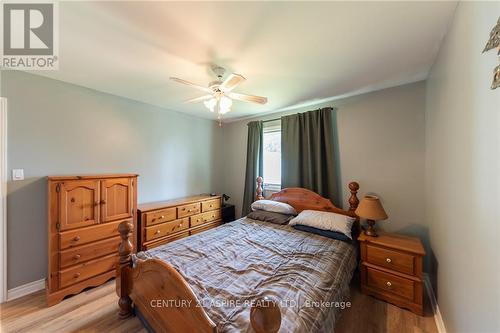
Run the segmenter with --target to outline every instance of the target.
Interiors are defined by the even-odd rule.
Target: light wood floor
[[[138,318],[133,317],[126,320],[119,320],[117,316],[117,297],[114,290],[114,281],[110,281],[105,285],[91,289],[70,298],[50,308],[45,306],[45,292],[39,292],[0,305],[1,332],[56,332],[60,333],[67,332],[146,332]],[[351,288],[352,308],[344,310],[336,328],[336,333],[358,332],[363,333],[377,332],[412,333],[438,333],[432,315],[427,311],[426,317],[419,317],[410,312],[396,307],[362,294],[358,290],[355,283]]]

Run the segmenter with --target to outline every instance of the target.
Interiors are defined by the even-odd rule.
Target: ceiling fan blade
[[[178,83],[184,84],[205,92],[209,93],[213,93],[212,89],[198,85],[188,81],[178,78],[174,77],[170,77],[170,79]]]
[[[235,87],[241,83],[246,80],[243,76],[238,74],[232,73],[226,79],[220,86],[219,89],[220,89],[225,92],[229,92],[233,90]]]
[[[184,101],[184,103],[193,103],[207,100],[214,97],[212,96],[214,95],[205,95],[203,96],[194,98]]]
[[[237,93],[231,93],[233,92],[226,94],[231,98],[237,100],[248,102],[251,102],[259,104],[266,104],[267,102],[267,98],[265,97],[250,95],[243,94]]]

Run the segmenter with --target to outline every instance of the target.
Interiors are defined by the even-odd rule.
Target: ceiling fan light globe
[[[229,98],[225,96],[222,96],[220,99],[220,104],[221,108],[228,109],[232,106],[232,100]]]
[[[215,111],[215,107],[217,103],[217,100],[214,98],[204,101],[204,105],[211,111],[209,112],[213,112]]]

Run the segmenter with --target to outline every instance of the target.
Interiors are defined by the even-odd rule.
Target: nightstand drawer
[[[415,288],[414,281],[407,279],[391,274],[376,270],[377,269],[367,268],[367,285],[374,288],[391,293],[411,301],[413,301]]]
[[[377,246],[373,246],[368,244],[366,247],[366,261],[369,263],[387,268],[396,271],[404,273],[411,275],[415,275],[415,256],[409,254],[383,248]]]

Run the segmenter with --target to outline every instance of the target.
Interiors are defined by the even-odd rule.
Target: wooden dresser
[[[142,204],[138,206],[138,233],[139,249],[145,250],[182,238],[216,227],[222,223],[221,216],[221,196],[199,195],[166,201]]]
[[[420,315],[423,315],[423,295],[422,262],[425,252],[421,242],[418,238],[404,236],[393,234],[382,234],[377,237],[371,237],[362,233],[358,239],[360,243],[361,255],[361,265],[360,269],[361,277],[361,289],[363,293],[371,295],[403,308],[408,309]]]
[[[99,175],[48,177],[48,259],[47,304],[51,306],[61,301],[65,296],[77,293],[90,286],[97,286],[114,277],[118,256],[118,247],[120,240],[118,226],[122,221],[129,220],[136,226],[137,206],[137,174],[114,174],[112,175]]]

